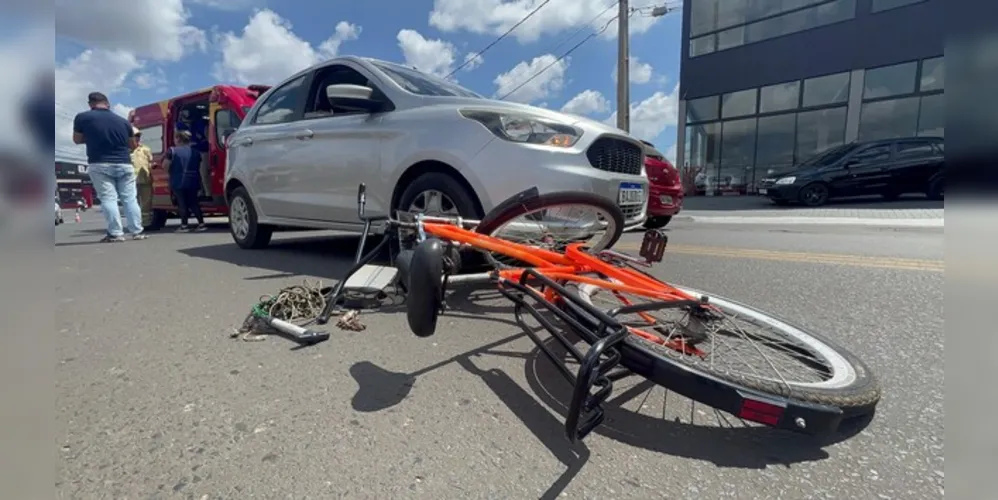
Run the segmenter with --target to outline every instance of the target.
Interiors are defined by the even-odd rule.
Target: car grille
[[[640,216],[645,207],[644,205],[626,205],[624,206],[620,206],[621,211],[625,220],[626,221],[630,221]]]
[[[776,180],[775,178],[765,178],[759,182],[759,188],[764,188],[762,189],[768,188],[774,185]]]
[[[598,169],[610,172],[633,175],[640,175],[643,161],[643,152],[641,148],[627,141],[606,137],[596,139],[586,152],[590,165]]]

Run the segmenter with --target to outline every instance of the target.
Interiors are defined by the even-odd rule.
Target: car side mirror
[[[365,86],[349,84],[334,84],[326,87],[326,97],[330,104],[336,107],[356,110],[371,113],[375,112],[381,109],[382,105],[381,101],[373,99],[373,89],[369,87]]]

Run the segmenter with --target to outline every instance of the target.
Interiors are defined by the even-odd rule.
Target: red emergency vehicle
[[[207,187],[200,195],[200,204],[205,216],[219,216],[228,215],[224,195],[224,180],[226,160],[225,138],[237,128],[256,99],[270,87],[259,85],[252,85],[245,87],[226,85],[215,85],[162,101],[137,107],[129,113],[129,121],[142,132],[142,142],[151,148],[153,155],[153,220],[150,229],[155,230],[163,227],[168,219],[179,216],[176,200],[169,186],[168,172],[162,168],[163,153],[172,145],[179,120],[186,119],[186,126],[203,131],[202,140],[194,146],[202,151],[202,177]]]

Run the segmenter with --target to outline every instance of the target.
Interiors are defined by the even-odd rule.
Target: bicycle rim
[[[687,370],[707,375],[745,387],[784,397],[847,408],[867,408],[879,402],[880,393],[878,385],[867,367],[849,352],[825,339],[754,308],[721,297],[709,296],[711,310],[722,317],[709,323],[697,319],[689,310],[674,308],[624,315],[616,318],[631,329],[632,335],[626,341],[632,346],[651,354],[662,362],[683,366]],[[581,284],[575,287],[583,302],[604,310],[650,302],[648,298],[631,294],[614,292],[589,284]],[[675,286],[680,290],[698,298],[704,294],[696,290]]]

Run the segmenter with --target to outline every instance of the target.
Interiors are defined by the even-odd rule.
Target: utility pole
[[[618,4],[619,9],[618,16],[618,57],[617,80],[617,127],[625,131],[629,131],[630,116],[629,97],[629,6],[629,0],[620,0]]]

